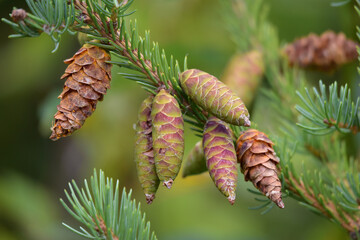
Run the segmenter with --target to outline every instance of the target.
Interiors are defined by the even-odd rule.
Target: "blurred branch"
[[[359,129],[359,97],[354,104],[351,98],[350,90],[347,86],[341,87],[339,92],[336,82],[329,87],[329,93],[327,94],[325,85],[320,81],[320,94],[314,87],[314,95],[306,90],[306,97],[299,93],[298,89],[306,89],[305,74],[299,69],[290,67],[281,54],[279,40],[275,29],[264,17],[256,31],[244,31],[247,40],[236,39],[240,42],[239,46],[249,47],[248,39],[261,45],[265,62],[265,75],[270,86],[261,90],[269,99],[268,105],[279,113],[279,119],[280,131],[276,137],[279,146],[276,151],[281,159],[279,173],[283,183],[282,191],[312,211],[323,216],[332,221],[336,222],[353,235],[360,229],[360,194],[360,176],[356,162],[346,156],[346,150],[345,143],[338,137],[334,135],[327,137],[314,136],[320,134],[333,133],[337,130],[342,133],[357,133]],[[264,16],[261,11],[250,11],[251,7],[262,1],[233,0],[246,12],[237,16],[229,6],[225,15],[232,18],[237,17],[238,26],[239,30],[246,24],[241,20],[243,16],[248,16],[252,19],[256,19],[260,16]],[[264,214],[272,208],[271,202],[257,197],[255,199],[263,204],[252,209],[265,208]],[[302,162],[301,168],[293,161],[293,157],[304,158],[304,152],[310,161]],[[317,127],[299,124],[300,128],[294,123],[304,117]],[[228,27],[236,34],[234,25],[236,20],[227,21]],[[237,138],[242,129],[233,129]],[[301,101],[301,105],[295,93],[296,91]],[[266,9],[260,5],[257,9]],[[260,194],[251,190],[255,195]],[[248,28],[251,28],[251,20]]]

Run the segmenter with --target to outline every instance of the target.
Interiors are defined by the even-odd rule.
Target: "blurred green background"
[[[146,94],[139,86],[118,76],[119,69],[114,66],[112,87],[93,115],[82,128],[70,137],[53,142],[48,139],[53,114],[59,101],[56,97],[61,91],[63,82],[59,79],[66,66],[62,61],[71,56],[80,47],[74,36],[65,35],[58,51],[52,55],[53,44],[47,35],[34,39],[19,39],[11,40],[6,37],[12,33],[10,27],[2,23],[0,27],[1,32],[0,59],[0,134],[0,240],[34,239],[39,240],[55,239],[80,239],[61,225],[62,221],[74,226],[77,224],[60,205],[59,198],[65,198],[63,191],[73,178],[79,182],[91,176],[93,168],[103,169],[106,175],[120,180],[120,185],[133,190],[134,197],[142,203],[142,209],[147,215],[159,239],[173,240],[178,239],[247,239],[256,240],[283,239],[346,239],[347,235],[340,227],[319,216],[314,215],[291,199],[285,199],[286,210],[274,209],[264,216],[247,208],[258,204],[246,189],[253,186],[240,179],[235,206],[231,206],[216,188],[207,173],[182,180],[180,175],[171,190],[160,188],[153,204],[147,207],[137,178],[133,155],[133,124],[136,120],[137,109]],[[136,0],[132,8],[137,10],[133,17],[137,17],[141,33],[150,28],[152,39],[158,41],[162,47],[179,59],[189,53],[189,67],[202,69],[220,77],[227,62],[236,49],[223,26],[218,0]],[[320,33],[326,30],[344,31],[348,37],[355,39],[355,27],[357,20],[352,3],[339,8],[330,7],[331,0],[306,0],[300,1],[266,0],[270,7],[270,19],[278,27],[280,38],[285,42],[310,32]],[[321,78],[328,82],[356,72],[354,63],[331,75],[308,74],[309,79],[315,81]],[[7,17],[13,6],[27,8],[24,0],[1,0],[0,5],[1,17]],[[198,140],[188,128],[186,134],[186,154]],[[256,101],[255,112],[265,107],[266,101]]]

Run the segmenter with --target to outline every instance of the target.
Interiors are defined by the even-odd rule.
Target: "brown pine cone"
[[[85,44],[73,57],[64,61],[65,63],[70,65],[66,69],[64,74],[60,79],[66,79],[63,91],[59,96],[61,100],[59,105],[57,107],[58,112],[54,115],[55,121],[51,128],[52,132],[50,139],[55,141],[62,137],[68,136],[77,129],[81,128],[85,121],[95,110],[97,102],[102,100],[107,91],[110,87],[111,73],[111,64],[105,63],[111,59],[109,53],[99,47],[88,44]]]
[[[357,45],[354,41],[347,39],[346,36],[342,33],[337,34],[332,31],[326,31],[320,36],[313,34],[314,33],[296,40],[285,47],[284,52],[287,56],[290,66],[296,65],[303,68],[312,68],[323,71],[331,71],[344,64],[355,60],[358,56],[356,47]]]
[[[236,148],[237,158],[241,166],[241,170],[244,175],[246,181],[251,181],[254,185],[259,190],[279,207],[284,209],[284,204],[281,197],[281,183],[277,174],[276,164],[280,161],[273,149],[273,143],[267,136],[267,135],[254,129],[249,129],[242,134],[237,140]]]

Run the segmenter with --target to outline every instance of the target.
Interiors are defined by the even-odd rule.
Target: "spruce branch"
[[[65,209],[77,220],[84,226],[77,230],[64,223],[63,225],[74,232],[84,237],[94,239],[108,239],[112,240],[125,239],[157,239],[154,232],[150,232],[150,223],[145,221],[145,215],[140,212],[140,202],[138,205],[135,200],[131,200],[131,191],[127,194],[124,188],[120,199],[119,181],[114,182],[112,178],[105,177],[104,172],[100,170],[98,175],[95,169],[94,174],[91,178],[90,182],[84,179],[84,188],[79,188],[74,179],[69,185],[70,193],[65,189],[65,193],[70,206],[62,199],[60,200]]]
[[[209,114],[200,107],[199,100],[195,103],[180,85],[179,75],[187,69],[185,57],[182,71],[178,61],[166,54],[157,43],[151,42],[149,32],[145,32],[145,36],[141,37],[138,32],[136,20],[128,23],[126,17],[134,12],[126,12],[133,1],[89,0],[84,1],[78,0],[67,1],[63,0],[27,0],[31,13],[27,14],[12,14],[13,21],[3,20],[11,25],[21,37],[36,37],[43,31],[50,35],[58,46],[61,34],[68,30],[87,34],[90,39],[97,40],[88,43],[109,51],[118,59],[108,62],[131,70],[137,74],[120,73],[123,77],[135,81],[151,94],[155,95],[165,89],[177,100],[183,113],[189,118],[184,120],[193,125],[193,130],[201,137],[203,128]],[[299,94],[302,103],[296,108],[298,112],[293,108],[299,100],[294,93],[298,88],[303,89],[306,83],[303,73],[295,68],[290,68],[280,56],[280,45],[276,30],[266,19],[266,12],[261,1],[243,0],[234,0],[233,5],[226,5],[225,8],[230,10],[239,9],[240,13],[232,13],[228,22],[237,42],[239,51],[248,51],[253,48],[260,49],[264,57],[266,77],[271,88],[262,90],[268,96],[273,107],[281,112],[281,116],[293,129],[299,116],[308,118],[317,128],[301,124],[311,138],[316,135],[338,131],[344,133],[359,131],[359,97],[354,104],[347,86],[341,88],[339,96],[336,83],[329,88],[329,97],[327,97],[326,86],[320,82],[320,94],[314,89],[315,98],[306,90],[306,98]],[[318,147],[322,140],[319,138],[310,144],[303,135],[302,129],[297,128],[288,135],[291,139],[305,140],[289,145],[280,143],[286,142],[283,138],[279,137],[280,149],[276,149],[281,158],[280,175],[284,191],[309,209],[336,222],[350,232],[359,232],[360,179],[357,166],[340,151],[341,146],[335,144],[334,153],[326,154],[329,149]],[[146,239],[156,237],[151,235],[134,203],[123,192],[123,200],[132,206],[127,208],[124,202],[123,211],[118,212],[118,186],[114,187],[112,180],[106,179],[101,171],[99,181],[95,172],[91,182],[91,188],[85,183],[85,189],[79,189],[74,181],[70,186],[70,194],[66,192],[67,197],[73,208],[72,210],[62,201],[66,209],[88,229],[73,230],[86,237],[100,239],[120,239],[133,238],[140,234]],[[304,150],[315,158],[316,169],[310,171],[305,163],[301,169],[295,167],[291,156]],[[272,208],[269,200],[257,198],[262,204],[266,212]],[[234,134],[237,139],[244,129],[238,126],[230,126]],[[135,220],[122,219],[123,215],[127,216],[127,209],[135,214]],[[249,19],[250,24],[246,25],[243,20],[243,16]],[[125,234],[124,226],[134,230]],[[246,36],[239,37],[243,30]],[[237,29],[236,22],[242,24]],[[339,143],[339,139],[335,138],[334,142]],[[276,168],[272,163],[274,173]],[[273,153],[269,153],[276,160]]]
[[[116,25],[111,19],[109,21],[109,16],[114,17],[110,11],[103,15],[98,14],[94,9],[101,9],[104,13],[106,9],[95,1],[84,1],[75,0],[74,3],[76,9],[80,11],[85,18],[89,28],[97,31],[98,37],[88,30],[88,28],[80,27],[75,28],[79,31],[90,34],[94,37],[102,41],[100,46],[109,49],[113,54],[119,58],[119,61],[113,61],[110,63],[136,71],[140,74],[128,74],[120,73],[124,78],[135,81],[152,94],[156,94],[159,90],[164,88],[169,90],[179,103],[184,113],[189,118],[184,120],[193,125],[194,129],[202,131],[203,126],[206,121],[207,113],[199,108],[187,95],[180,86],[178,79],[182,72],[179,62],[172,56],[168,59],[164,49],[160,50],[159,44],[155,42],[151,43],[149,31],[145,31],[145,37],[139,36],[136,20],[128,25],[125,18],[128,14],[124,13],[125,10],[118,11],[122,14],[117,15],[118,20]],[[120,6],[120,8],[128,8],[132,1],[128,1],[124,6]],[[187,60],[185,56],[183,69],[187,70]]]
[[[150,36],[149,31],[145,31],[145,36],[140,36],[137,27],[136,19],[127,23],[126,18],[135,11],[127,12],[134,0],[125,1],[109,0],[98,1],[96,0],[88,0],[84,1],[78,0],[43,0],[39,1],[33,0],[26,0],[31,13],[27,13],[25,20],[16,22],[5,19],[1,19],[12,26],[17,33],[16,37],[34,37],[43,32],[49,34],[56,43],[56,47],[54,51],[59,47],[60,37],[65,31],[84,33],[90,39],[98,40],[87,43],[109,50],[118,60],[108,61],[110,63],[138,72],[137,74],[120,73],[123,77],[137,82],[140,86],[151,94],[155,94],[162,89],[168,89],[179,103],[183,113],[188,117],[184,120],[193,125],[194,130],[198,132],[202,130],[207,118],[208,114],[194,103],[183,90],[179,83],[179,76],[183,71],[187,69],[187,60],[185,56],[183,67],[180,67],[180,63],[172,56],[168,57],[164,50],[159,47],[158,43],[150,41]]]
[[[303,205],[312,211],[338,223],[345,229],[350,232],[357,231],[360,225],[360,219],[359,212],[360,210],[358,198],[359,197],[358,193],[359,186],[358,182],[359,174],[348,174],[338,182],[331,178],[335,175],[328,175],[323,171],[319,169],[314,171],[306,170],[303,164],[303,172],[299,174],[295,174],[296,171],[291,160],[282,154],[282,162],[281,166],[282,176],[285,183],[284,188],[288,190],[290,196],[298,200]]]
[[[307,125],[300,123],[297,124],[308,132],[314,135],[328,134],[337,130],[342,133],[347,133],[351,132],[355,134],[359,131],[360,125],[360,113],[359,111],[360,97],[358,97],[355,103],[351,101],[351,91],[347,85],[340,87],[340,91],[338,96],[338,89],[337,82],[330,84],[328,94],[325,86],[320,80],[319,85],[319,91],[315,88],[313,88],[313,97],[307,88],[305,88],[306,98],[297,90],[297,94],[302,102],[302,106],[298,105],[295,107],[304,117],[312,123],[312,126]]]
[[[298,201],[301,205],[305,206],[310,210],[327,218],[339,224],[353,236],[360,229],[359,169],[355,161],[347,156],[345,147],[339,135],[335,135],[336,130],[342,133],[358,132],[359,126],[359,99],[354,103],[351,98],[350,91],[347,86],[341,87],[339,92],[336,82],[330,86],[328,94],[324,84],[320,81],[320,93],[315,89],[312,95],[306,89],[306,95],[298,94],[303,103],[299,103],[299,98],[294,94],[297,90],[306,88],[306,80],[302,71],[298,69],[289,67],[286,61],[281,57],[279,40],[275,29],[265,18],[258,30],[251,32],[251,36],[245,37],[259,43],[265,57],[265,75],[271,88],[263,88],[263,94],[269,98],[271,107],[280,113],[281,125],[277,138],[275,149],[281,159],[279,171],[282,184],[282,192]],[[248,190],[256,195],[255,199],[262,204],[251,209],[264,209],[263,213],[268,212],[272,207],[271,202],[259,197],[260,193],[256,191]],[[294,163],[293,156],[305,153],[312,161],[303,163],[301,169]],[[293,123],[304,117],[310,120],[317,128],[302,124],[300,128]],[[235,0],[242,9],[250,9],[255,1]],[[224,15],[236,17],[240,27],[245,23],[238,21],[242,18],[233,13],[234,9],[228,8]],[[236,126],[233,130],[236,136],[243,130]],[[231,24],[237,23],[235,18],[231,21],[227,21],[230,25],[229,29],[235,29]],[[330,132],[334,135],[318,136],[313,136]],[[240,45],[249,47],[249,43]],[[258,18],[250,15],[252,19]],[[295,109],[290,107],[298,105]]]
[[[9,36],[10,38],[29,37],[37,37],[43,32],[49,35],[55,44],[54,52],[58,49],[61,37],[62,34],[69,30],[69,27],[74,24],[75,17],[75,13],[73,1],[63,0],[41,0],[37,1],[31,0],[25,0],[32,13],[26,12],[24,10],[15,8],[10,16],[13,21],[3,18],[2,21],[10,25],[16,33]],[[19,11],[23,11],[21,15],[19,17]]]

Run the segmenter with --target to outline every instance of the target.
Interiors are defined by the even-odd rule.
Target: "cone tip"
[[[169,179],[171,180],[164,181],[163,184],[165,186],[169,189],[171,189],[173,183],[173,179]]]
[[[284,209],[285,207],[284,203],[283,203],[282,199],[279,199],[276,203],[276,204],[279,208]]]
[[[251,125],[251,123],[248,117],[245,117],[244,120],[244,126],[246,127],[250,127]]]
[[[49,138],[49,139],[53,141],[57,141],[59,138],[54,131],[53,131]]]
[[[228,200],[232,206],[235,202],[235,195],[229,195]]]
[[[155,194],[145,194],[146,198],[147,204],[151,204],[155,198]]]

